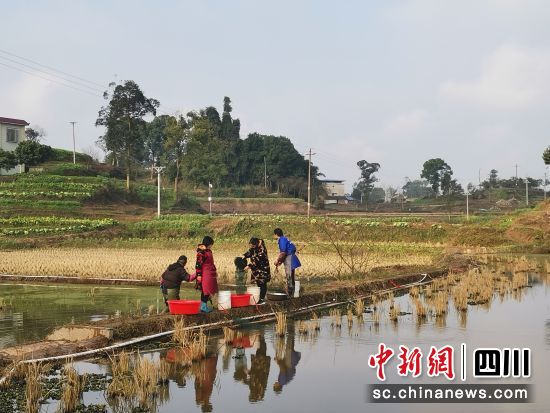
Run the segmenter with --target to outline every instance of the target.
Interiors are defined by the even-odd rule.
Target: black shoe
[[[260,299],[257,303],[257,305],[265,305],[266,303],[264,299]]]

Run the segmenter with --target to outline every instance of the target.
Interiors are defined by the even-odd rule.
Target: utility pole
[[[478,171],[478,186],[481,187],[481,168],[479,168]]]
[[[209,204],[209,214],[211,218],[212,216],[212,190],[213,186],[209,181],[209,194],[208,198]]]
[[[72,124],[72,131],[73,149],[73,164],[76,164],[76,158],[75,139],[75,124],[78,122],[72,121],[71,120],[70,124]]]
[[[529,204],[529,198],[528,187],[529,183],[527,177],[526,178],[525,184],[526,186],[526,206],[530,205]]]
[[[266,157],[264,154],[264,186],[267,191],[267,168]]]
[[[160,217],[161,213],[161,172],[166,168],[162,166],[154,166],[155,171],[156,169],[157,175],[157,216]]]
[[[470,195],[469,191],[466,191],[466,211],[467,221],[469,221],[469,195]]]
[[[518,166],[519,165],[515,164],[515,171],[516,185],[517,187],[518,172]]]
[[[308,219],[310,217],[311,199],[311,161],[312,155],[314,155],[314,153],[312,153],[312,149],[310,148],[308,152],[308,186],[307,207],[307,215]]]
[[[547,179],[547,173],[545,169],[544,178],[544,201],[546,201],[546,195]],[[546,168],[547,170],[547,167]]]

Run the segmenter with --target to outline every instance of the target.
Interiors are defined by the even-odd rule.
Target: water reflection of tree
[[[276,393],[281,393],[284,386],[289,384],[294,378],[296,374],[298,364],[301,358],[301,353],[296,351],[294,347],[295,345],[295,334],[294,329],[290,326],[286,340],[282,337],[276,344],[276,352],[275,361],[277,362],[279,369],[278,379],[274,384],[273,388]]]

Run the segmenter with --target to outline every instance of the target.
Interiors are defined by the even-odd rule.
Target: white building
[[[1,117],[0,118],[0,149],[7,151],[14,151],[18,144],[26,139],[25,131],[25,127],[29,125],[25,120]],[[11,174],[16,173],[21,170],[21,165],[8,171],[0,169],[0,174]]]

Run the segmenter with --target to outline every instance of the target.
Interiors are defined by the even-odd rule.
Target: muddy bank
[[[27,283],[31,282],[36,283],[53,283],[76,284],[86,284],[109,285],[132,285],[147,286],[158,285],[158,281],[150,280],[125,279],[115,278],[85,278],[65,276],[42,276],[22,275],[0,274],[0,283],[5,282],[5,283],[22,282]]]
[[[0,352],[0,365],[5,365],[14,360],[19,360],[61,356],[101,348],[139,337],[172,331],[175,317],[169,314],[143,317],[128,316],[75,326],[71,325],[60,328],[49,336],[57,340],[46,340],[21,346],[5,349]],[[273,312],[282,311],[295,315],[320,310],[319,304],[328,303],[336,303],[385,290],[405,288],[408,283],[427,282],[433,279],[444,276],[449,272],[447,268],[423,273],[397,275],[391,278],[380,279],[352,286],[319,292],[313,292],[300,297],[285,301],[273,301],[263,306],[254,306],[232,309],[228,311],[215,311],[211,313],[185,316],[186,326],[207,326],[206,330],[219,330],[223,325],[236,326],[249,324],[252,320],[246,318],[255,317],[253,322],[265,322],[271,320]],[[76,336],[61,337],[59,331],[68,330],[76,332]],[[211,325],[218,323],[222,325]]]

